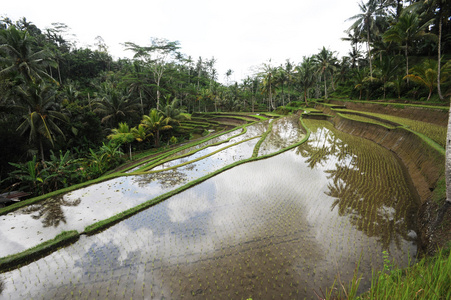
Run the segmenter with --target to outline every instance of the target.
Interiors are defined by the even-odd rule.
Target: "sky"
[[[164,38],[170,41],[179,41],[181,47],[179,51],[197,61],[201,55],[202,60],[215,58],[219,81],[225,82],[225,74],[229,68],[234,72],[230,79],[239,82],[247,76],[256,73],[263,63],[278,66],[285,63],[287,59],[296,64],[302,61],[303,56],[310,56],[318,53],[322,47],[337,52],[338,57],[346,55],[350,49],[350,43],[340,40],[347,35],[343,32],[353,24],[347,19],[359,13],[358,0],[226,0],[129,0],[125,1],[85,0],[70,1],[52,0],[22,0],[20,1],[3,1],[0,10],[0,16],[8,17],[14,21],[24,17],[41,29],[52,27],[51,23],[65,23],[76,37],[78,47],[94,46],[96,37],[101,36],[108,47],[109,53],[115,58],[133,56],[121,45],[125,42],[132,42],[141,46],[149,46],[151,38]]]

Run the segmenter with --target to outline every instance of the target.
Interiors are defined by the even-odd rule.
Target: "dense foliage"
[[[97,37],[96,49],[79,48],[71,41],[67,26],[61,23],[54,23],[51,28],[41,29],[25,19],[14,21],[6,18],[0,21],[0,142],[2,149],[0,164],[0,179],[2,190],[22,181],[22,188],[37,194],[98,176],[118,163],[123,152],[154,147],[189,137],[178,134],[176,128],[183,121],[181,116],[198,111],[250,111],[273,110],[294,101],[306,101],[310,98],[393,99],[433,101],[447,103],[446,96],[450,93],[451,57],[451,5],[449,1],[439,0],[406,1],[369,0],[359,4],[362,13],[349,17],[349,29],[344,34],[351,46],[348,55],[339,58],[334,51],[323,47],[316,53],[297,62],[287,60],[284,65],[274,66],[270,61],[262,64],[259,72],[239,82],[230,82],[231,69],[226,72],[226,84],[219,83],[215,59],[193,58],[180,52],[181,46],[178,42],[152,38],[149,45],[124,44],[125,48],[134,55],[133,59],[113,59],[101,37]],[[51,168],[57,168],[55,172],[84,171],[75,176],[53,175]]]

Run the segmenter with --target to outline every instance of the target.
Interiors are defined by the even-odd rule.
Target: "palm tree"
[[[333,73],[335,70],[337,60],[334,56],[334,52],[328,50],[324,47],[323,47],[320,52],[320,53],[314,56],[313,55],[313,60],[318,66],[318,73],[323,74],[324,78],[324,82],[325,96],[326,100],[328,98],[327,89],[327,74],[331,74],[332,76],[332,85],[333,83]]]
[[[46,48],[35,52],[34,47],[35,41],[31,35],[26,31],[21,31],[12,25],[8,29],[0,30],[0,53],[5,53],[5,56],[0,55],[0,64],[6,66],[0,71],[0,75],[9,74],[16,72],[22,75],[26,81],[35,83],[42,80],[44,78],[55,80],[45,71],[48,66],[56,67],[56,63],[52,59],[52,55]]]
[[[100,87],[101,90],[96,100],[96,108],[94,111],[104,116],[101,121],[103,123],[110,120],[113,122],[109,123],[114,127],[128,115],[135,113],[139,108],[139,104],[134,100],[129,98],[129,94],[123,89],[118,89],[114,87],[112,83],[108,82],[104,82]]]
[[[438,27],[438,39],[437,50],[438,54],[437,75],[437,88],[440,100],[443,100],[444,98],[441,91],[441,71],[440,73],[441,65],[441,60],[442,52],[441,54],[442,38],[442,26],[448,23],[450,19],[451,11],[451,5],[450,1],[444,0],[425,0],[424,2],[428,7],[431,12],[435,15],[435,22],[439,24],[435,25]]]
[[[111,134],[106,137],[114,142],[112,143],[123,144],[127,144],[129,145],[129,149],[130,161],[132,158],[131,144],[135,139],[135,137],[132,131],[129,126],[124,122],[122,122],[118,124],[118,128],[114,128],[111,130]]]
[[[288,58],[286,61],[285,68],[285,72],[287,77],[286,81],[288,89],[292,90],[291,89],[293,82],[294,67],[293,62],[292,64]],[[291,93],[288,93],[288,101],[290,104],[291,100]]]
[[[136,141],[140,142],[140,143],[146,140],[150,137],[154,135],[153,134],[148,132],[148,130],[143,124],[139,124],[138,127],[134,127],[130,130],[134,137]]]
[[[304,57],[301,64],[295,68],[296,74],[295,73],[296,82],[300,90],[304,91],[303,92],[306,107],[308,105],[307,98],[309,89],[315,84],[316,80],[316,75],[315,77],[316,72],[314,62],[311,57]]]
[[[268,105],[270,110],[274,110],[275,108],[272,97],[273,93],[275,93],[275,71],[277,70],[270,65],[271,59],[268,64],[264,63],[262,67],[262,71],[260,74],[263,78],[261,87],[262,91],[268,95]]]
[[[399,64],[395,56],[391,56],[386,55],[382,56],[381,60],[376,60],[375,63],[376,68],[375,73],[379,80],[382,82],[383,86],[383,99],[387,98],[386,97],[386,87],[387,87],[389,82],[390,82],[397,72],[397,71]]]
[[[276,69],[275,77],[275,81],[276,85],[281,87],[282,101],[282,105],[285,106],[284,97],[284,90],[285,84],[287,84],[288,79],[287,74],[285,70],[281,65],[280,67]]]
[[[141,113],[144,114],[144,105],[143,101],[144,97],[145,94],[150,92],[150,84],[144,73],[141,70],[141,65],[139,61],[135,61],[133,64],[134,68],[134,73],[124,78],[126,83],[127,83],[129,88],[128,90],[130,94],[134,93],[138,93],[141,107]]]
[[[22,135],[28,131],[29,133],[29,141],[36,141],[39,146],[41,154],[41,160],[44,161],[44,156],[43,139],[49,140],[53,147],[56,135],[64,136],[63,132],[54,121],[59,120],[65,122],[69,121],[68,120],[67,116],[60,112],[53,110],[56,106],[54,89],[49,85],[42,83],[38,85],[32,83],[27,87],[18,86],[18,93],[21,103],[21,107],[26,113],[23,117],[25,120],[21,123],[17,129]]]
[[[182,109],[178,108],[179,104],[178,105],[179,100],[175,97],[170,103],[169,98],[170,100],[170,95],[169,95],[165,97],[167,101],[160,111],[163,115],[164,116],[169,119],[168,124],[180,125],[180,121],[184,120],[188,117],[182,113],[186,112]]]
[[[392,41],[400,44],[404,48],[406,61],[406,73],[407,79],[409,74],[409,60],[408,55],[409,51],[409,47],[413,42],[431,34],[425,33],[425,29],[433,22],[431,20],[427,22],[423,23],[418,14],[405,11],[407,12],[402,13],[397,23],[383,34],[383,41],[388,42]]]
[[[437,61],[428,59],[423,62],[423,63],[412,68],[413,74],[406,75],[404,78],[409,78],[413,81],[422,85],[428,88],[429,92],[428,97],[426,101],[430,99],[433,89],[437,86],[436,77],[437,79],[437,67],[438,63]],[[451,61],[449,61],[444,65],[440,68],[441,75],[441,83],[446,82],[451,74]]]
[[[355,70],[354,71],[353,82],[354,80],[354,88],[358,90],[359,90],[359,100],[361,100],[362,96],[362,91],[364,90],[365,86],[366,83],[370,80],[372,80],[372,77],[367,77],[368,71],[366,68],[365,69]]]
[[[149,115],[144,115],[141,124],[148,128],[149,131],[153,133],[155,142],[155,147],[159,147],[160,133],[160,131],[172,129],[172,126],[169,125],[169,118],[165,117],[162,113],[155,109],[152,109],[149,113]]]
[[[353,30],[358,32],[360,36],[360,34],[366,33],[367,54],[370,68],[370,77],[372,77],[372,68],[371,45],[370,47],[371,39],[371,34],[376,28],[376,18],[384,15],[384,10],[382,6],[375,0],[370,0],[365,4],[362,0],[359,5],[361,13],[354,16],[347,20],[355,20],[355,21],[348,30],[349,31]]]

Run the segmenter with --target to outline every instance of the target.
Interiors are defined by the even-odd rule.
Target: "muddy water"
[[[407,266],[409,255],[413,256],[416,250],[413,217],[417,202],[397,160],[390,152],[368,141],[334,131],[326,122],[307,120],[307,125],[313,130],[309,142],[300,147],[271,158],[239,166],[214,177],[94,236],[81,238],[77,243],[12,272],[1,274],[5,289],[0,298],[67,299],[75,298],[174,299],[248,299],[317,299],[314,293],[331,286],[338,271],[343,282],[350,280],[356,264],[361,256],[360,271],[363,275],[362,290],[368,287],[372,269],[379,270],[383,268],[383,251],[400,266]]]

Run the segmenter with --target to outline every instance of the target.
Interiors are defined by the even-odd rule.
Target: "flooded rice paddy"
[[[368,288],[372,270],[382,270],[384,250],[390,260],[403,268],[416,253],[416,238],[414,220],[418,199],[395,156],[389,151],[369,141],[336,131],[325,121],[304,120],[312,132],[308,141],[300,146],[273,157],[241,165],[217,175],[93,236],[82,236],[79,241],[30,264],[0,275],[4,283],[4,290],[0,295],[0,299],[211,299],[317,299],[314,291],[320,294],[332,285],[338,272],[343,283],[351,279],[357,263],[360,259],[359,273],[363,274],[361,291]],[[144,198],[153,198],[147,189],[153,181],[145,175],[124,177],[135,181],[123,199],[129,201],[136,190]],[[218,168],[222,160],[231,163],[230,153],[219,153],[198,161],[191,171]],[[238,148],[240,157],[249,157],[257,138],[229,148]],[[296,138],[282,130],[291,126],[280,121],[281,138],[272,137],[277,145]],[[184,180],[191,180],[189,168],[176,171],[185,174]],[[168,173],[164,182],[171,186],[170,180],[178,175]],[[274,122],[273,130],[279,125]]]

